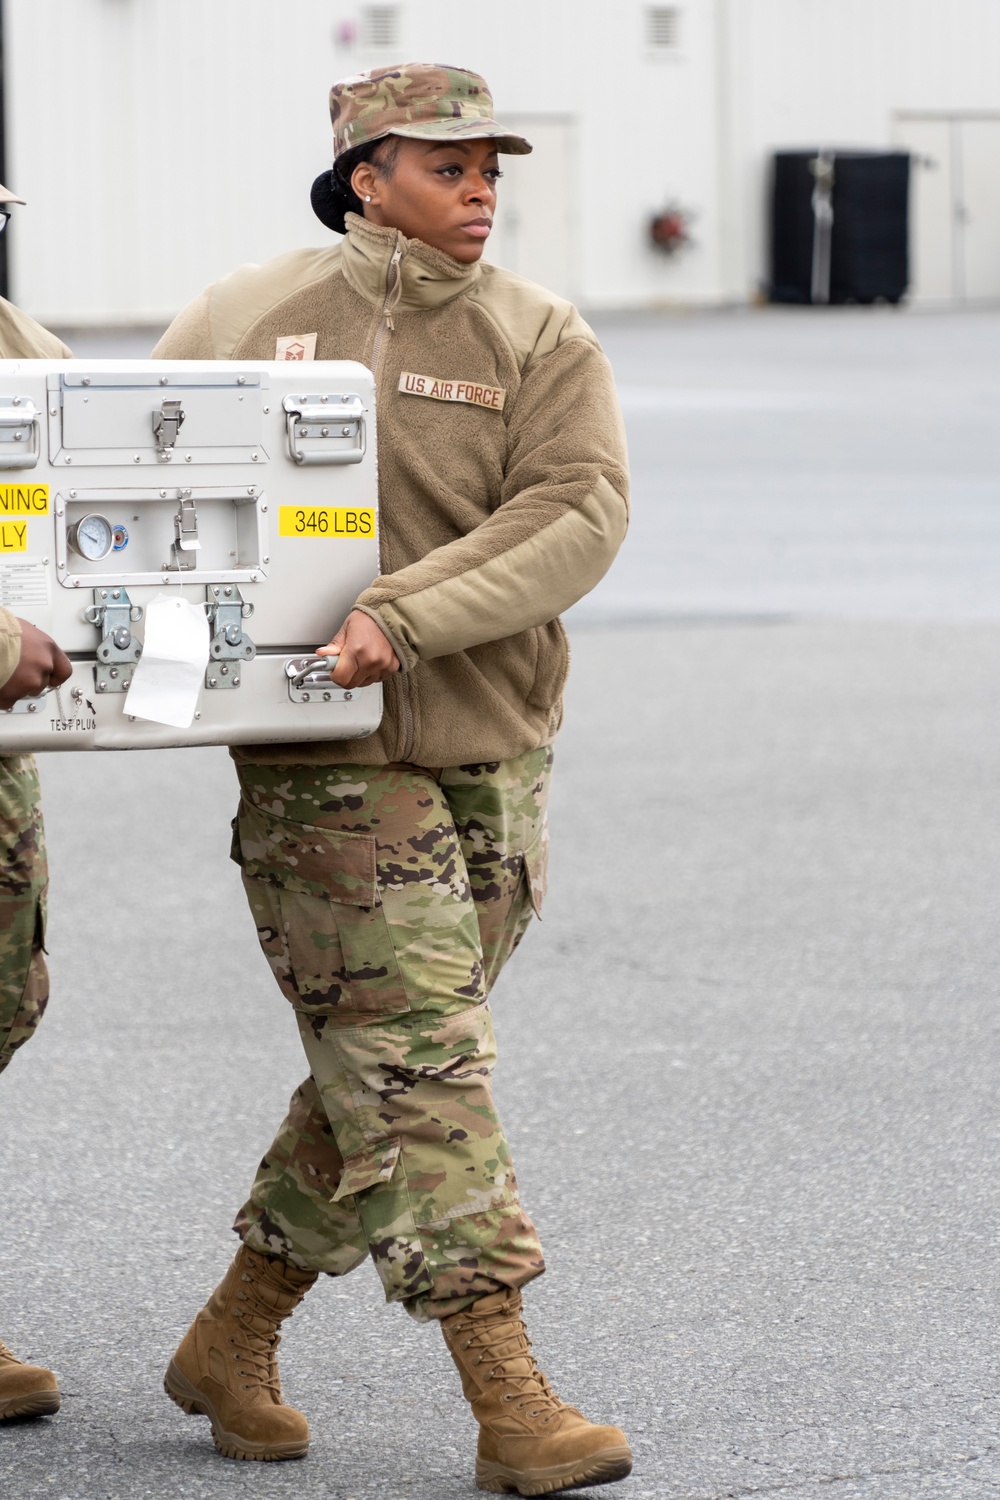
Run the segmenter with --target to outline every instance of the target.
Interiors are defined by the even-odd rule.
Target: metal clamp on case
[[[161,402],[159,410],[154,410],[152,414],[152,427],[157,449],[157,459],[161,462],[170,462],[173,458],[179,431],[185,420],[185,413],[180,400],[164,398]]]
[[[0,469],[33,468],[37,466],[40,453],[40,414],[32,399],[18,395],[0,395]]]
[[[238,663],[253,660],[256,655],[256,645],[243,630],[242,620],[253,615],[254,604],[245,600],[237,586],[210,585],[208,589],[207,616],[213,631],[210,647],[211,661],[206,671],[205,685],[209,689],[239,689],[241,681]]]
[[[84,617],[101,631],[101,640],[96,652],[98,660],[95,669],[95,684],[97,692],[125,693],[130,685],[135,663],[140,658],[142,647],[132,636],[131,625],[142,618],[143,607],[133,604],[125,588],[107,589],[94,589],[94,603],[84,609]]]
[[[314,393],[303,395],[287,395],[282,402],[286,417],[288,451],[295,463],[300,465],[331,464],[339,465],[361,463],[366,450],[365,415],[366,409],[360,396],[354,394]]]

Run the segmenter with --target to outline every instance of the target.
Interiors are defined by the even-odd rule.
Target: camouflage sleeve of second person
[[[21,636],[19,620],[7,610],[0,606],[0,687],[3,687],[12,675],[18,663],[21,647]]]

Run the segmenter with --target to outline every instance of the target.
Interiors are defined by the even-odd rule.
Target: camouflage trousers
[[[47,866],[37,770],[33,756],[0,756],[0,1073],[7,1066],[16,1050],[30,1037],[41,1018],[48,999],[48,977],[43,948]]]
[[[311,1074],[293,1096],[287,1117],[264,1158],[235,1227],[250,1247],[305,1268],[342,1276],[372,1256],[389,1301],[400,1300],[417,1319],[443,1318],[500,1287],[521,1285],[545,1269],[537,1233],[520,1205],[513,1163],[491,1094],[495,1046],[487,995],[541,903],[546,872],[546,807],[552,750],[542,749],[510,761],[432,771],[410,766],[239,767],[242,793],[234,846],[263,950],[296,1018]]]

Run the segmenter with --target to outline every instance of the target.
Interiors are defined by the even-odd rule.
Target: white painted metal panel
[[[960,125],[961,139],[962,179],[961,209],[963,223],[964,293],[967,301],[1000,299],[1000,119],[964,119]]]
[[[910,213],[911,299],[916,302],[943,302],[954,297],[954,189],[952,169],[952,126],[946,118],[907,118],[896,122],[895,139],[897,144],[910,152],[912,160]]]

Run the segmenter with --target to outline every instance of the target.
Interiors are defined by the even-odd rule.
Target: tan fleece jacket
[[[71,352],[66,345],[28,315],[4,299],[0,297],[0,359],[71,358]],[[0,605],[0,687],[7,682],[16,668],[20,655],[20,626],[16,617]]]
[[[570,304],[508,272],[481,263],[471,266],[351,215],[346,238],[333,249],[293,251],[262,267],[246,266],[208,290],[182,312],[154,350],[154,358],[274,359],[279,338],[316,334],[316,359],[356,359],[375,371],[379,433],[379,475],[383,574],[356,601],[388,635],[405,670],[386,684],[386,711],[380,730],[365,740],[243,748],[237,758],[275,763],[332,761],[405,762],[439,766],[509,758],[547,743],[559,726],[568,652],[558,614],[595,586],[617,552],[627,524],[627,477],[624,435],[611,372],[592,331]]]

